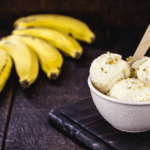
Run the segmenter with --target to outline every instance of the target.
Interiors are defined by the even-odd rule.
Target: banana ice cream
[[[108,94],[108,96],[115,98],[119,100],[125,101],[136,102],[149,101],[150,99],[150,86],[149,84],[134,78],[127,78],[129,79],[124,79],[113,86]]]
[[[132,77],[135,77],[142,81],[147,82],[149,82],[150,84],[150,58],[148,57],[144,57],[144,58],[133,63],[131,67],[131,71]]]
[[[121,80],[129,77],[130,75],[130,67],[127,62],[123,60],[121,55],[107,52],[107,54],[104,54],[95,59],[92,63],[90,69],[90,76],[92,83],[96,89],[105,94],[110,91],[110,90],[114,85],[117,82]]]

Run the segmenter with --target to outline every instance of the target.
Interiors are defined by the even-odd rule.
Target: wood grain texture
[[[13,97],[15,87],[14,85],[14,72],[12,71],[13,73],[12,73],[10,78],[5,86],[3,90],[0,94],[0,149],[3,148],[4,141],[5,139],[5,135],[7,132],[7,126],[9,122],[9,117],[11,112]]]
[[[86,149],[99,150],[113,150],[114,148],[99,138],[97,138],[87,130],[86,130],[80,126],[79,127],[79,122],[75,122],[78,120],[74,120],[77,118],[79,119],[78,121],[83,120],[83,116],[87,118],[89,117],[88,114],[85,114],[84,111],[86,109],[86,113],[92,110],[96,110],[96,114],[97,112],[96,108],[87,110],[91,105],[92,107],[93,108],[93,104],[90,97],[86,99],[69,105],[65,105],[61,107],[54,109],[51,110],[49,114],[50,123],[55,125],[56,126],[64,133],[68,135],[76,141],[76,140],[81,143],[85,145],[83,146],[86,146]],[[77,108],[81,108],[83,111],[82,111]],[[93,113],[93,111],[89,114]],[[98,115],[99,117],[99,112]]]
[[[9,122],[9,118],[11,111],[10,113],[12,106],[12,104],[15,88],[14,84],[15,80],[15,76],[14,69],[12,69],[12,72],[9,79],[6,84],[4,88],[0,94],[0,149],[2,148],[4,143],[5,137],[5,135],[7,131],[7,126]],[[4,30],[0,28],[0,38],[4,36],[7,36],[10,32],[10,30]]]
[[[20,0],[22,1],[14,0],[2,0],[0,6],[0,25],[5,26],[12,26],[13,21],[19,17],[37,13],[54,13],[68,15],[74,17],[75,17],[84,21],[95,28],[99,28],[99,25],[108,26],[113,26],[111,25],[118,26],[135,26],[137,27],[146,26],[149,24],[150,16],[149,17],[150,11],[150,1],[148,0],[118,0],[114,1],[110,0],[92,0],[94,1],[88,0],[35,0]]]
[[[93,134],[98,137],[101,141],[99,142],[103,141],[105,145],[104,146],[104,150],[106,146],[106,150],[108,147],[105,143],[106,143],[113,148],[119,150],[138,150],[145,149],[149,150],[150,148],[150,131],[145,132],[141,133],[135,133],[137,134],[123,132],[116,129],[110,124],[100,115],[95,106],[93,102],[92,98],[89,98],[70,105],[61,109],[60,112],[61,112],[67,117],[88,131],[89,131],[89,134]],[[94,138],[93,141],[94,142],[95,142]],[[71,123],[70,123],[71,125],[73,124]],[[91,148],[94,149],[94,147]]]
[[[97,36],[97,41],[94,45],[90,45],[82,43],[84,51],[83,57],[79,60],[75,60],[70,58],[64,57],[64,64],[60,76],[57,81],[50,81],[41,70],[37,80],[30,88],[25,91],[21,90],[19,85],[18,85],[15,97],[10,120],[7,136],[5,143],[5,150],[21,150],[32,149],[36,150],[41,149],[46,150],[44,149],[57,150],[76,150],[85,149],[75,143],[70,139],[69,139],[61,133],[53,129],[53,128],[49,123],[48,114],[51,109],[73,102],[78,101],[87,97],[90,96],[89,89],[87,85],[87,80],[89,73],[89,67],[94,58],[98,56],[104,52],[105,42],[104,33],[103,29],[96,32]]]

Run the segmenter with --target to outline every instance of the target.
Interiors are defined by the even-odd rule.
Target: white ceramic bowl
[[[145,131],[150,130],[150,102],[124,102],[120,100],[115,99],[103,94],[96,89],[95,88],[92,84],[89,76],[88,81],[88,83],[91,93],[92,98],[96,107],[100,113],[105,119],[107,121],[113,126],[118,129],[122,131],[135,133],[137,132],[141,132]]]

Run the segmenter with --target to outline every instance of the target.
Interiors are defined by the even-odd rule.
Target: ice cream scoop
[[[115,83],[130,76],[130,67],[127,62],[123,60],[121,55],[107,52],[107,53],[104,54],[95,59],[92,63],[90,69],[90,75],[91,81],[94,87],[101,92],[106,94],[112,87]]]
[[[144,82],[137,79],[131,78],[127,78],[129,79],[125,79],[119,82],[113,86],[108,94],[108,96],[115,98],[122,101],[131,102],[137,102],[150,101],[150,86],[149,84]]]
[[[147,82],[149,82],[150,84],[150,58],[148,57],[144,57],[140,60],[138,60],[132,64],[131,69],[131,73],[132,77],[135,77],[142,81]]]

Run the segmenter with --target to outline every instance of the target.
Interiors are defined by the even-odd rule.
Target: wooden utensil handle
[[[150,45],[150,25],[149,25],[140,43],[134,54],[132,59],[130,63],[131,64],[132,64],[136,61],[142,59],[145,54],[147,51]]]

